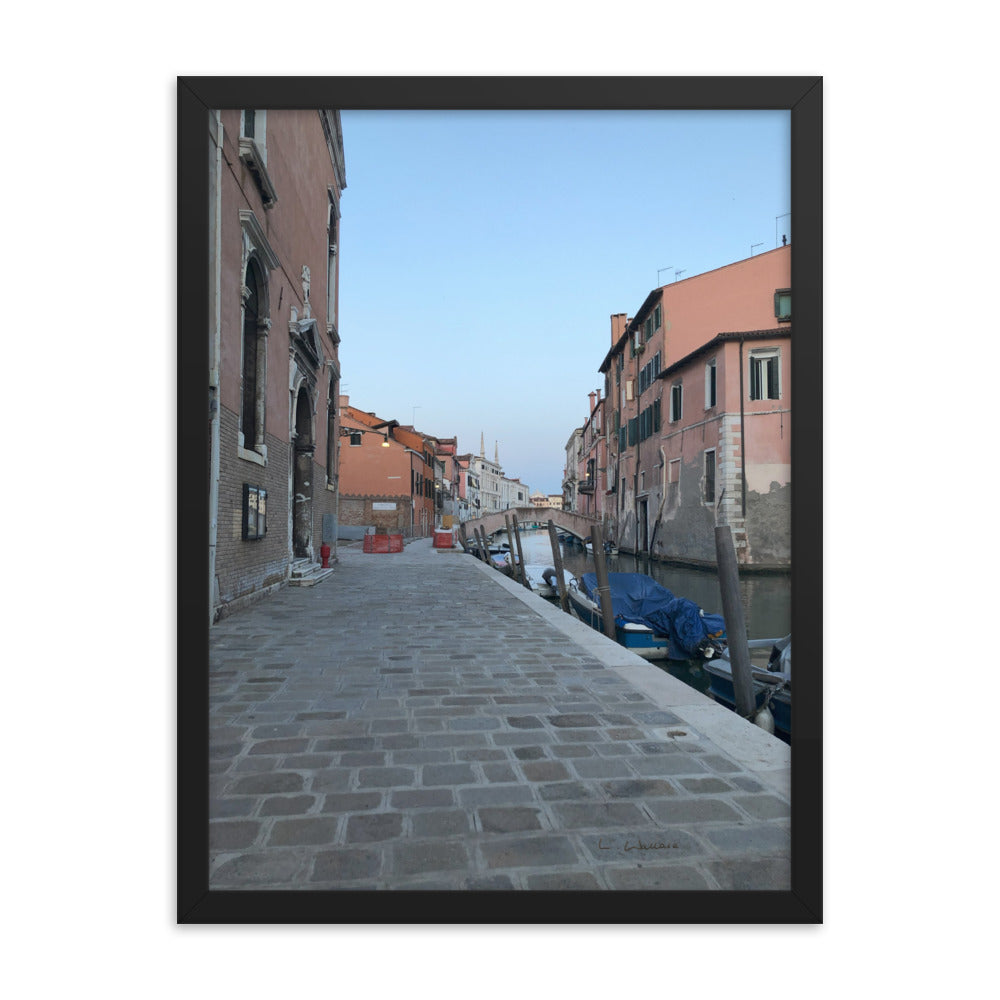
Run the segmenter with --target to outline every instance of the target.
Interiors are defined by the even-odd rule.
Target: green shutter
[[[778,357],[769,358],[767,367],[768,375],[768,399],[779,399],[778,374],[779,369],[778,362]]]

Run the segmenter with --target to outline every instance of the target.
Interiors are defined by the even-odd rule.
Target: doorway
[[[294,558],[312,558],[312,489],[313,459],[315,447],[312,425],[312,406],[306,387],[299,389],[296,405],[295,434],[292,477],[292,546]]]

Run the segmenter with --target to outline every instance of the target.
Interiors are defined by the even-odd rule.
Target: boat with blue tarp
[[[726,634],[723,616],[716,614],[706,614],[695,602],[675,595],[648,575],[637,573],[611,573],[607,574],[617,642],[646,659],[709,660],[719,656],[725,648]],[[580,619],[598,631],[604,631],[596,573],[585,573],[571,582],[568,593],[571,608]]]

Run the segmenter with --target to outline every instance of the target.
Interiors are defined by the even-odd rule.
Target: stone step
[[[292,575],[289,580],[289,586],[306,587],[311,587],[323,581],[335,571],[332,567],[325,569],[319,563],[315,563],[306,571],[298,571],[293,569]]]
[[[298,558],[291,561],[289,586],[313,586],[323,580],[334,571],[332,567],[323,570],[321,562],[313,562],[306,558]]]

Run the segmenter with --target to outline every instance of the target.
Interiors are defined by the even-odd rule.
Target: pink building
[[[613,346],[601,366],[612,402],[609,478],[614,492],[614,534],[620,548],[668,560],[709,565],[715,562],[714,528],[716,523],[732,525],[739,561],[748,567],[769,568],[790,566],[791,426],[791,303],[790,246],[786,246],[652,291],[631,320],[612,317]]]
[[[212,620],[291,581],[294,563],[315,563],[324,537],[335,548],[337,411],[339,371],[337,318],[340,198],[346,182],[339,111],[237,109],[212,112],[208,117],[210,136],[210,247],[209,383],[211,411],[209,562]]]
[[[597,389],[589,394],[588,417],[582,428],[579,441],[576,474],[576,511],[599,518],[605,513],[605,496],[607,488],[607,443],[605,433],[605,401]]]

